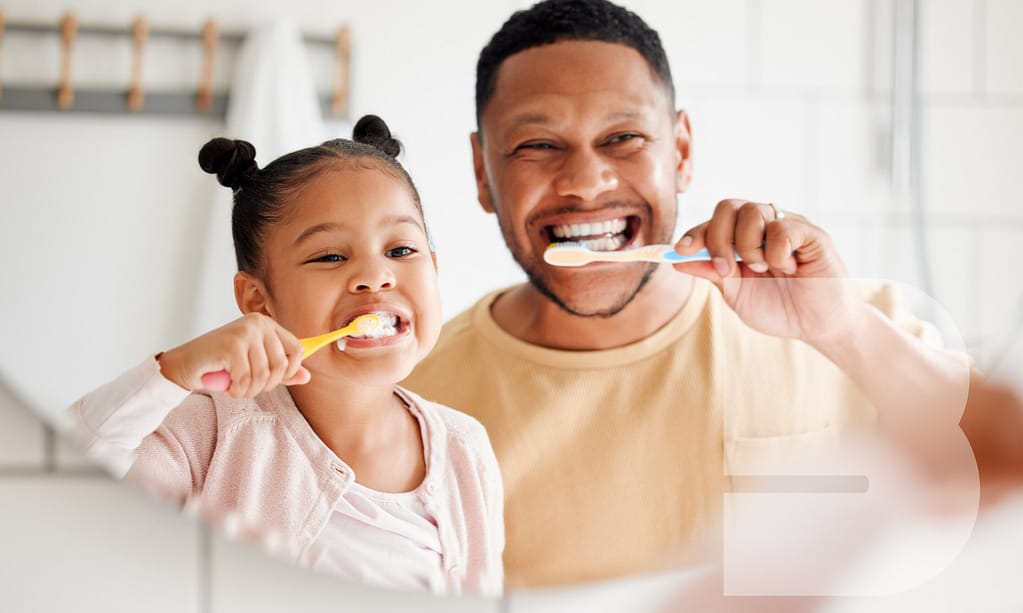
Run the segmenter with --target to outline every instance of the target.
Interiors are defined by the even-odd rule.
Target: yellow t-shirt
[[[506,549],[504,554],[506,589],[586,582],[660,569],[680,562],[679,552],[718,533],[727,475],[745,473],[758,454],[791,437],[825,436],[853,423],[872,424],[875,412],[838,368],[805,343],[766,336],[745,326],[709,283],[696,278],[689,301],[669,323],[649,337],[623,347],[597,351],[554,350],[529,344],[504,332],[492,318],[490,306],[502,292],[494,292],[446,324],[436,348],[403,384],[424,396],[475,416],[487,429],[502,472],[505,494]]]

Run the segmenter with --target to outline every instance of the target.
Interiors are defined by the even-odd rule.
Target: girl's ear
[[[250,273],[238,271],[234,277],[234,286],[236,302],[240,310],[244,314],[256,312],[272,317],[272,313],[268,294],[265,283]]]

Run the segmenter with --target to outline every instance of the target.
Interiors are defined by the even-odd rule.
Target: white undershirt
[[[439,534],[435,518],[428,512],[416,492],[386,493],[375,491],[353,482],[335,507],[327,524],[316,540],[316,546],[322,552],[314,567],[319,569],[363,582],[399,589],[425,590],[440,594],[446,590]]]
[[[425,590],[438,594],[447,592],[446,577],[443,566],[442,551],[436,518],[425,506],[418,492],[422,484],[416,490],[400,493],[381,492],[359,484],[356,475],[352,475],[352,482],[335,506],[327,523],[314,543],[320,554],[314,568],[355,580],[396,589]],[[411,410],[419,425],[425,453],[429,457],[430,443],[429,432],[422,416]]]

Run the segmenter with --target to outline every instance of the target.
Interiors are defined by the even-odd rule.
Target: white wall
[[[58,410],[88,387],[151,352],[181,342],[192,332],[188,319],[194,307],[197,270],[202,264],[203,228],[214,193],[225,190],[195,164],[199,146],[225,128],[210,120],[0,112],[0,194],[7,216],[0,254],[5,262],[0,282],[15,291],[4,292],[0,374],[42,410]],[[424,3],[289,2],[286,14],[311,33],[329,34],[343,22],[352,26],[352,117],[373,111],[386,119],[407,147],[406,162],[421,191],[439,250],[446,313],[450,316],[470,304],[480,290],[519,279],[495,227],[475,203],[468,139],[472,127],[475,55],[509,10],[504,4],[450,3],[444,23]],[[82,2],[74,7],[81,22],[126,24],[143,11],[158,25],[198,28],[209,14],[219,17],[223,29],[240,30],[283,11],[277,3],[264,3],[262,9],[243,2],[221,2],[170,10],[164,4],[140,0],[133,3]],[[56,80],[58,39],[43,41],[11,33],[6,39],[2,75],[6,83]],[[74,63],[77,86],[112,83],[111,57],[128,72],[129,47],[83,41]],[[179,45],[152,49],[144,71],[162,88],[190,87],[200,62]],[[58,20],[65,6],[24,1],[5,4],[9,20]],[[324,89],[331,87],[329,66],[319,72]],[[230,64],[220,67],[218,82],[230,81]]]
[[[224,130],[215,120],[0,112],[0,314],[0,378],[18,397],[0,397],[0,505],[7,520],[0,557],[0,609],[59,608],[73,593],[86,610],[99,609],[105,593],[87,585],[123,571],[152,582],[118,598],[123,610],[154,606],[183,611],[223,611],[253,604],[240,572],[266,573],[263,561],[240,556],[199,528],[105,481],[26,413],[26,407],[51,412],[148,354],[187,338],[203,224],[216,183],[194,163],[201,143]],[[1023,4],[1016,0],[923,0],[921,21],[924,226],[915,225],[906,204],[894,201],[889,191],[892,0],[637,0],[627,3],[661,31],[675,72],[680,105],[689,110],[693,124],[696,173],[692,189],[682,197],[682,226],[699,223],[719,199],[735,196],[774,201],[811,217],[835,236],[854,275],[892,278],[922,286],[914,238],[925,237],[937,300],[948,308],[980,362],[997,351],[1003,331],[1019,316],[1023,277],[1009,268],[1023,235],[1023,215],[1015,177],[1023,159]],[[523,0],[410,2],[195,0],[179,2],[78,0],[73,6],[82,22],[124,24],[143,12],[157,25],[197,28],[211,14],[227,29],[239,29],[285,13],[311,33],[327,34],[344,22],[353,28],[352,116],[373,112],[385,117],[407,146],[406,163],[420,188],[439,250],[446,316],[459,312],[485,291],[520,279],[493,221],[475,203],[468,143],[473,124],[473,84],[476,53],[513,8],[529,4]],[[8,36],[1,54],[3,82],[50,83],[57,77],[57,43]],[[79,83],[115,84],[130,64],[128,50],[83,44],[74,66]],[[154,87],[179,87],[195,79],[198,55],[185,49],[156,47],[147,63],[147,83]],[[39,0],[6,0],[8,20],[56,20],[69,5]],[[41,591],[25,575],[52,570],[69,591]],[[288,575],[275,587],[304,590],[305,575]],[[346,591],[374,611],[372,592]],[[97,563],[90,554],[103,540],[113,546]],[[334,592],[313,590],[326,603]],[[317,73],[329,88],[329,70]],[[227,56],[218,81],[226,82]]]

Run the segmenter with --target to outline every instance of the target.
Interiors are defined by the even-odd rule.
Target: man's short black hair
[[[605,0],[544,0],[527,9],[515,12],[494,35],[481,52],[477,64],[476,93],[476,110],[477,128],[481,130],[481,122],[484,110],[494,93],[498,69],[507,58],[524,50],[565,40],[597,41],[622,44],[636,50],[647,62],[652,71],[665,87],[674,107],[674,87],[669,64],[658,34],[633,12]]]

